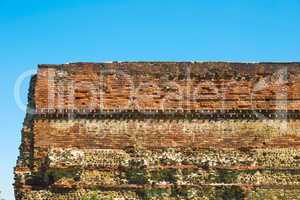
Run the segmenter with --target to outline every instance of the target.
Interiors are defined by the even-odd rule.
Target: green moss
[[[145,184],[149,182],[148,178],[148,174],[145,170],[139,169],[140,170],[136,169],[132,170],[129,169],[124,172],[126,173],[123,173],[121,177],[127,179],[129,184]]]
[[[116,199],[112,196],[114,195],[101,196],[101,198],[99,194],[96,193],[98,192],[94,192],[89,194],[88,194],[84,196],[83,196],[82,200],[113,200]]]
[[[218,173],[218,180],[216,180],[220,183],[234,183],[236,182],[239,175],[239,172],[235,171],[227,170],[219,170]]]
[[[177,179],[178,170],[174,169],[161,169],[163,170],[158,170],[152,171],[150,172],[151,176],[151,180],[159,182],[163,181],[171,183],[175,183]]]
[[[80,178],[81,171],[77,169],[69,169],[71,170],[63,169],[51,169],[53,170],[49,170],[45,173],[45,177],[50,183],[54,181],[54,182],[62,178],[66,178],[76,180],[74,181],[78,181]]]
[[[137,193],[140,198],[144,200],[159,199],[163,199],[165,197],[171,196],[170,195],[171,192],[166,189],[162,189],[156,188],[158,189],[147,189],[142,191],[138,191]]]
[[[183,200],[181,199],[198,200],[216,200],[217,198],[217,192],[216,187],[208,186],[204,186],[200,188],[195,188],[187,186],[177,186],[179,185],[172,187],[172,192],[171,197],[175,198],[173,199]]]
[[[290,190],[276,189],[257,189],[252,191],[251,191],[247,197],[250,200],[300,200],[300,198],[299,193],[300,193],[299,189]]]
[[[96,193],[92,193],[94,194],[85,195],[82,199],[83,200],[101,200]]]
[[[228,200],[244,200],[245,198],[245,194],[241,187],[235,186],[231,186],[227,187],[226,186],[218,188],[217,197],[217,199]]]

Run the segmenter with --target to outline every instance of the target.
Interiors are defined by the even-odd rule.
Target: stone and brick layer
[[[78,63],[59,65],[40,65],[37,74],[32,77],[28,98],[28,110],[22,131],[22,142],[15,172],[15,194],[17,200],[40,200],[151,199],[205,199],[209,200],[234,199],[240,200],[285,199],[289,200],[300,199],[300,77],[300,63],[264,63],[254,64],[248,63],[198,62],[114,62],[112,63]]]

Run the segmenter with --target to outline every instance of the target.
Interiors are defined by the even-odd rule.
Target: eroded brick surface
[[[42,109],[49,108],[76,109],[80,108],[99,109],[182,109],[189,109],[193,110],[202,109],[274,109],[279,108],[298,109],[300,100],[299,64],[252,64],[230,63],[130,63],[97,64],[85,63],[51,66],[40,65],[35,91],[36,109]]]
[[[36,76],[32,77],[28,107],[35,111],[27,113],[22,131],[22,142],[15,172],[15,192],[17,200],[31,200],[146,199],[206,199],[210,200],[229,199],[251,200],[274,199],[300,199],[300,137],[299,133],[300,125],[299,109],[300,105],[300,64],[294,63],[274,64],[270,63],[254,64],[232,63],[189,63],[128,62],[124,63],[80,63],[61,65],[40,65]]]

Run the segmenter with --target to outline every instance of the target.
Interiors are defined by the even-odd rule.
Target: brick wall
[[[300,89],[299,64],[272,64],[208,63],[114,63],[112,64],[74,64],[53,66],[41,65],[38,71],[38,77],[35,91],[36,109],[54,108],[59,109],[79,109],[83,108],[96,109],[188,109],[194,110],[201,109],[274,109],[278,108],[294,110],[300,106]]]
[[[300,110],[300,63],[266,63],[256,64],[209,62],[205,63],[187,62],[129,62],[115,63],[79,63],[60,65],[40,65],[36,76],[32,79],[29,95],[29,105],[36,111],[27,113],[22,134],[22,142],[17,165],[15,169],[15,192],[17,200],[48,200],[113,199],[209,199],[213,200],[226,199],[299,199],[300,183]]]

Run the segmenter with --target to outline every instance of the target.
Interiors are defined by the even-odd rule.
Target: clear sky
[[[35,69],[38,63],[62,63],[80,61],[138,60],[158,60],[163,61],[202,60],[247,61],[300,61],[300,0],[83,0],[0,0],[0,54],[1,80],[0,84],[1,100],[0,128],[1,132],[0,147],[0,189],[7,200],[13,200],[13,167],[17,158],[21,136],[20,132],[25,113],[16,105],[14,97],[14,86],[17,78],[25,71]],[[25,99],[28,87],[28,78],[23,85],[21,95]]]

